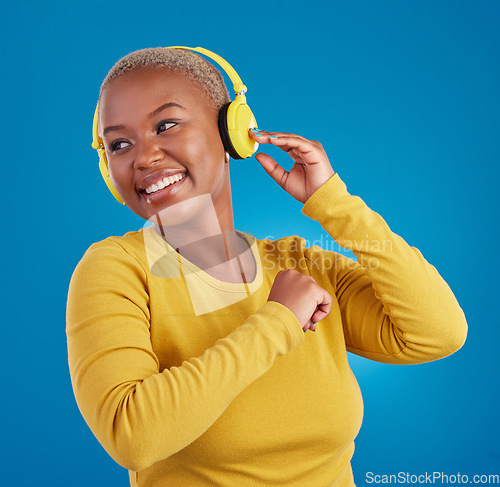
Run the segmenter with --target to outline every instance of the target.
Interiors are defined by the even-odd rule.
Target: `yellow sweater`
[[[354,485],[350,461],[362,419],[363,406],[360,391],[348,363],[346,350],[380,362],[399,364],[421,363],[444,357],[458,350],[465,341],[467,325],[463,312],[447,284],[415,247],[411,247],[357,196],[350,195],[337,173],[318,189],[305,203],[301,212],[315,220],[343,247],[353,250],[359,263],[314,245],[306,248],[304,239],[294,236],[271,241],[239,232],[249,242],[257,264],[257,275],[251,284],[222,283],[180,256],[154,232],[152,227],[120,237],[110,237],[91,246],[78,264],[70,283],[67,313],[67,334],[70,373],[78,407],[91,430],[112,458],[129,470],[131,486],[284,486],[317,487]],[[310,275],[335,298],[329,317],[318,323],[316,332],[303,332],[294,314],[285,306],[267,299],[277,271],[291,267]]]

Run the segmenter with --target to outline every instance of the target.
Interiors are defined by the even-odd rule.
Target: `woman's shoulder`
[[[93,267],[108,267],[114,263],[128,263],[128,265],[134,264],[143,266],[145,255],[143,229],[128,232],[121,236],[109,236],[102,240],[92,243],[83,254],[78,266],[89,265]]]
[[[87,252],[99,249],[110,248],[120,248],[125,251],[130,250],[135,248],[139,248],[144,245],[143,229],[141,228],[140,230],[128,232],[121,236],[109,236],[99,241],[92,243],[89,247],[86,252]]]
[[[78,262],[71,276],[68,291],[68,310],[73,313],[77,310],[84,314],[88,311],[82,303],[92,306],[99,300],[103,307],[108,305],[103,300],[103,296],[111,298],[118,296],[125,296],[133,302],[138,302],[142,299],[148,299],[144,291],[148,285],[148,273],[141,256],[144,252],[141,248],[142,231],[133,231],[121,236],[111,236],[90,245]]]

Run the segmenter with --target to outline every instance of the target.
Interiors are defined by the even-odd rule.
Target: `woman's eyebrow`
[[[167,108],[172,107],[178,107],[184,109],[184,107],[177,103],[173,102],[167,102],[156,109],[148,115],[148,118],[153,118],[153,117]]]
[[[150,119],[152,118],[159,113],[166,109],[170,107],[178,107],[182,109],[186,109],[184,107],[179,104],[175,102],[168,102],[164,104],[157,108],[146,117]],[[109,132],[111,131],[124,129],[126,127],[123,125],[114,125],[112,126],[106,127],[103,132],[103,137]]]
[[[116,126],[112,126],[106,127],[103,131],[103,138],[108,132],[116,130],[121,130],[125,128],[123,125],[114,125]]]

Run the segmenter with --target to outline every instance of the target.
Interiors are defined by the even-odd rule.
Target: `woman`
[[[306,249],[304,239],[294,236],[273,241],[256,239],[234,228],[228,156],[218,130],[218,113],[229,97],[221,76],[211,64],[192,52],[158,48],[136,51],[117,62],[102,84],[99,102],[99,124],[114,187],[129,209],[155,225],[118,237],[111,237],[90,246],[75,270],[69,289],[67,323],[69,362],[75,396],[82,415],[101,444],[119,464],[129,469],[131,486],[198,485],[245,486],[305,486],[354,485],[350,461],[362,417],[362,398],[348,362],[346,350],[380,362],[402,364],[426,362],[448,356],[463,345],[467,331],[465,316],[448,286],[420,252],[391,231],[384,220],[358,197],[350,195],[320,144],[296,135],[252,130],[248,134],[255,142],[279,146],[296,162],[288,174],[271,157],[260,152],[255,158],[283,189],[303,204],[302,212],[319,223],[341,246],[353,250],[358,262],[314,246]]]

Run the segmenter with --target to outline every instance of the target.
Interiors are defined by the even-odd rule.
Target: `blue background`
[[[469,333],[465,346],[450,358],[419,366],[388,366],[349,355],[364,395],[365,414],[352,463],[357,484],[364,485],[366,473],[500,473],[498,349],[498,263],[499,103],[500,1],[363,1],[247,3],[171,2],[94,1],[84,2],[29,1],[1,8],[0,33],[2,44],[2,163],[4,254],[1,264],[3,332],[2,347],[2,484],[11,486],[128,485],[127,471],[116,464],[100,446],[76,408],[68,371],[65,326],[65,308],[68,283],[75,266],[90,243],[142,227],[143,221],[112,199],[98,173],[96,152],[90,147],[91,123],[100,84],[113,62],[130,51],[145,47],[174,45],[203,46],[220,54],[234,66],[249,88],[247,98],[262,129],[296,133],[322,142],[332,163],[352,194],[360,195],[369,206],[382,215],[392,229],[421,251],[451,286],[468,319]],[[260,238],[298,234],[311,241],[325,234],[319,225],[301,214],[302,205],[280,189],[254,159],[230,162],[236,227]],[[291,166],[278,149],[268,149],[287,169]]]

